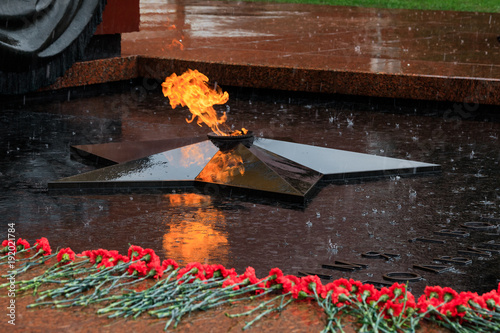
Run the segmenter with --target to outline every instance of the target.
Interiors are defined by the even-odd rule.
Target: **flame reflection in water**
[[[219,263],[224,265],[228,262],[229,246],[226,233],[220,230],[225,226],[226,221],[223,212],[214,209],[209,196],[190,193],[183,194],[169,194],[164,196],[169,203],[171,207],[184,207],[183,212],[178,215],[173,215],[167,223],[168,230],[163,237],[163,247],[168,257],[173,258],[180,263],[200,262],[201,263]]]
[[[196,179],[207,182],[222,183],[227,183],[233,178],[237,176],[245,174],[245,168],[242,157],[232,152],[223,152],[219,151],[207,165],[197,177]]]

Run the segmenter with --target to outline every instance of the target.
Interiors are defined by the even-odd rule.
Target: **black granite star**
[[[268,196],[289,201],[303,202],[311,196],[320,181],[342,181],[352,179],[363,179],[394,175],[405,176],[440,171],[439,165],[307,145],[285,141],[262,138],[257,138],[250,144],[239,143],[230,149],[220,150],[210,141],[202,137],[185,138],[138,142],[109,143],[94,145],[72,146],[73,157],[85,159],[108,166],[85,173],[65,178],[49,183],[49,189],[71,189],[80,190],[99,189],[103,190],[130,189],[182,189],[197,188],[228,189],[233,192]]]

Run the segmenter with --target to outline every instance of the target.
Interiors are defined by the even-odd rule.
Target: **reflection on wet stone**
[[[227,184],[203,183],[200,189],[191,184],[219,150],[206,137],[206,129],[186,125],[183,114],[165,114],[162,97],[149,96],[138,106],[130,107],[127,112],[118,112],[105,107],[121,96],[106,96],[2,111],[0,169],[4,180],[1,206],[6,209],[5,221],[21,221],[17,231],[27,239],[38,239],[42,230],[58,230],[48,236],[51,241],[69,246],[76,251],[104,247],[125,252],[129,243],[150,247],[165,257],[179,258],[184,262],[203,258],[208,263],[220,263],[242,272],[251,264],[260,276],[274,267],[281,267],[286,274],[295,274],[299,271],[320,273],[335,279],[344,277],[384,284],[383,276],[393,272],[417,272],[424,280],[411,283],[412,292],[419,295],[427,285],[447,284],[457,290],[488,291],[496,288],[499,272],[498,183],[493,180],[500,178],[497,153],[500,124],[495,122],[446,121],[439,117],[370,112],[372,106],[354,106],[335,101],[290,101],[252,94],[252,98],[242,94],[230,102],[232,120],[258,131],[253,146],[236,148],[247,172],[251,175],[251,167],[273,174],[283,175],[281,183],[303,193],[314,182],[317,173],[339,177],[339,182],[322,184],[307,205],[282,205],[271,197],[258,196],[250,201],[245,195],[222,193],[221,188],[235,183],[242,184],[241,175],[234,174]],[[155,142],[146,146],[130,148],[131,153],[118,162],[116,153],[111,159],[112,177],[126,177],[122,166],[131,163],[131,169],[145,179],[153,177],[153,183],[189,178],[191,188],[181,187],[119,192],[109,196],[94,191],[82,196],[79,192],[41,192],[36,189],[58,179],[77,177],[107,169],[83,164],[69,158],[69,146],[77,144],[108,144],[117,153],[124,142]],[[393,169],[400,169],[400,160],[424,161],[441,165],[443,173],[410,177],[404,176],[372,180],[350,178],[345,172],[344,156],[352,161],[358,154],[377,155],[370,163],[355,162],[357,177],[378,161],[398,160]],[[431,265],[435,264],[455,267],[440,274],[414,269],[413,265]],[[444,134],[424,148],[419,143],[437,129]],[[270,130],[275,138],[289,137],[294,132],[293,142],[261,138],[258,133]],[[407,241],[416,237],[446,240],[446,244]],[[396,257],[370,259],[362,253],[400,254]],[[93,124],[108,124],[108,119],[116,119],[115,129],[104,126],[102,132],[96,131]],[[324,156],[325,147],[338,151],[340,158]],[[198,141],[171,143],[180,138],[202,138]],[[362,269],[341,270],[361,263],[370,264]],[[207,154],[191,158],[198,148]],[[356,119],[350,128],[346,116]],[[95,157],[104,158],[95,145]],[[321,266],[329,264],[339,266],[333,270]],[[277,124],[270,129],[270,119],[277,119]],[[406,279],[414,276],[402,275],[395,278]],[[471,220],[489,224],[470,224]],[[136,156],[142,151],[147,151],[146,156]],[[199,243],[207,244],[204,253]],[[416,134],[421,141],[411,140]]]

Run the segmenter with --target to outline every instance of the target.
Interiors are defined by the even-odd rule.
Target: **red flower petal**
[[[30,252],[29,247],[30,249],[30,245],[28,241],[24,239],[20,238],[19,238],[16,243],[18,251],[25,250],[29,250],[26,252]]]
[[[57,260],[58,262],[62,262],[64,264],[68,264],[74,261],[75,259],[75,254],[73,250],[72,250],[68,247],[69,248],[64,248],[59,251],[57,255]]]
[[[47,256],[51,254],[52,252],[50,245],[47,239],[48,238],[43,237],[37,240],[36,240],[35,244],[37,251],[45,256]]]

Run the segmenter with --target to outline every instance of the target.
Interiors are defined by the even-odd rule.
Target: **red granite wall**
[[[103,22],[98,26],[95,35],[107,34],[113,34],[137,31],[139,31],[140,15],[139,0],[109,0],[103,14]]]

